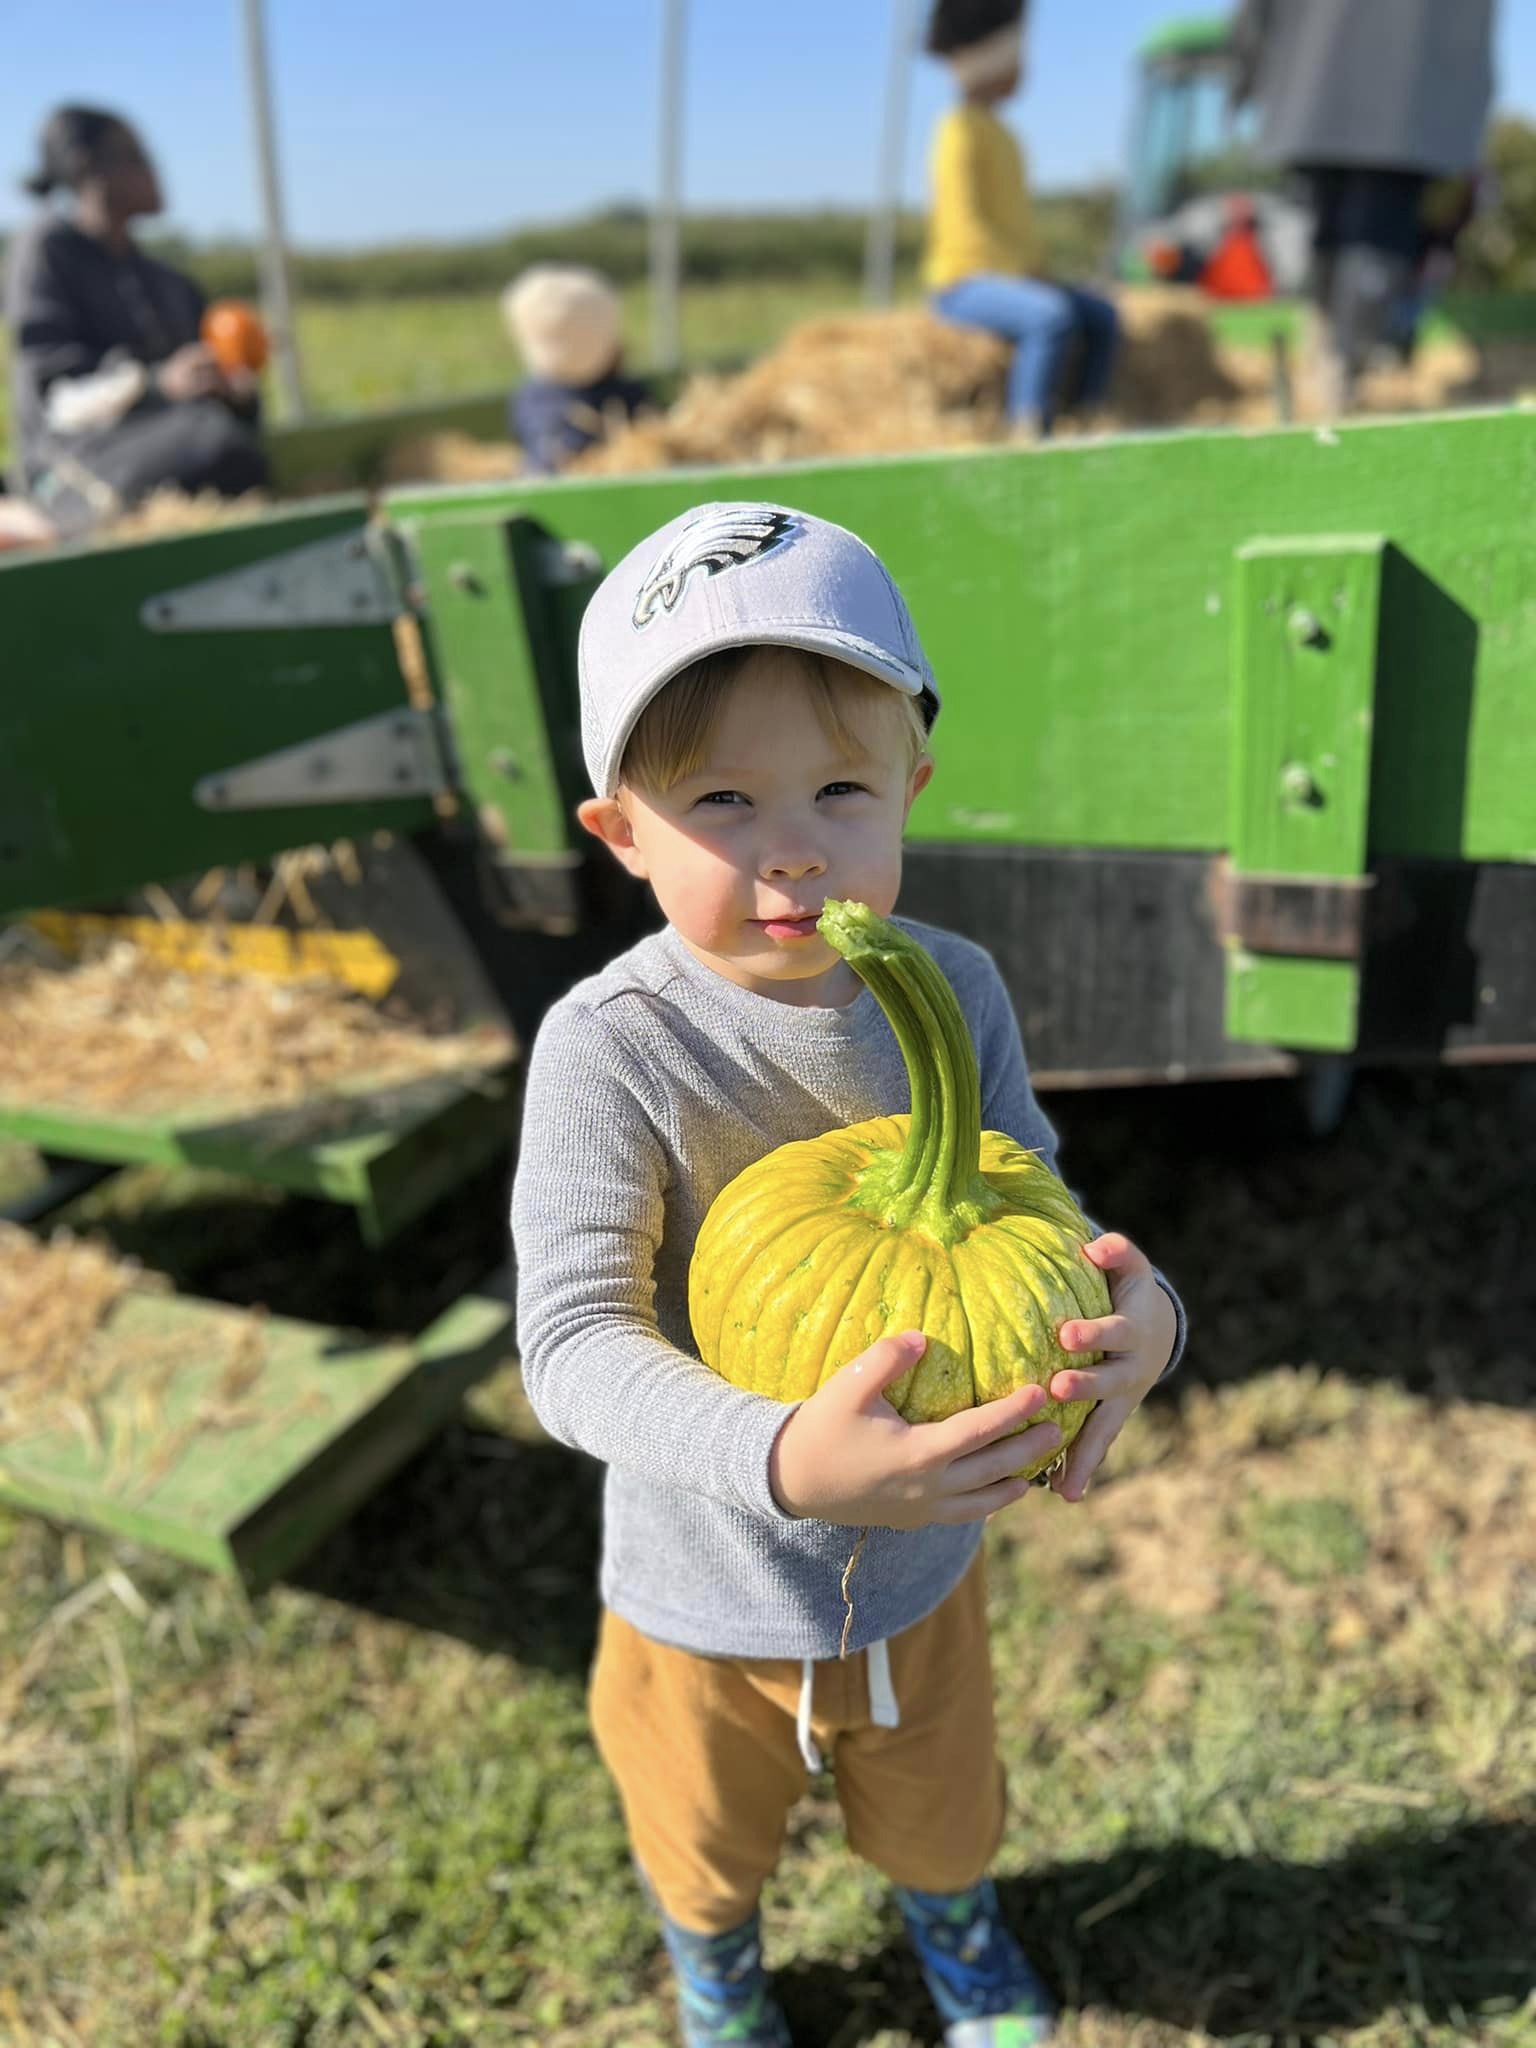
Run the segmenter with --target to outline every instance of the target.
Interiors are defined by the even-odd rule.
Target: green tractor
[[[1122,189],[1116,236],[1116,269],[1126,279],[1196,283],[1216,299],[1264,299],[1299,294],[1306,280],[1312,226],[1308,211],[1252,153],[1253,115],[1232,107],[1233,63],[1227,17],[1183,18],[1156,32],[1142,45],[1129,159]]]

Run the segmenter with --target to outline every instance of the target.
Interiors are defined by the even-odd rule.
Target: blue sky
[[[654,175],[658,0],[414,0],[267,0],[290,236],[299,244],[336,244],[471,234],[576,214],[612,198],[644,198]],[[15,181],[30,165],[33,135],[49,106],[66,97],[120,107],[141,126],[163,167],[173,223],[200,235],[253,230],[258,206],[242,73],[239,0],[72,0],[5,0],[0,105],[0,225],[15,224],[28,210]],[[692,0],[685,133],[685,197],[697,208],[867,204],[873,192],[893,0]],[[1127,130],[1132,53],[1147,29],[1194,10],[1190,0],[1035,0],[1031,84],[1015,110],[1041,186],[1112,174]],[[1536,0],[1502,0],[1499,104],[1536,113]],[[919,59],[912,79],[905,195],[920,199],[925,133],[947,94],[936,66]]]

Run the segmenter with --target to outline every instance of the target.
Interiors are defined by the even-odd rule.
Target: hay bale
[[[1237,365],[1212,336],[1201,296],[1193,288],[1173,286],[1126,287],[1115,295],[1123,336],[1109,405],[1117,419],[1129,427],[1182,424],[1248,423],[1243,416],[1256,397],[1269,404],[1269,357],[1260,349],[1245,352],[1254,362]]]
[[[167,1293],[170,1284],[115,1256],[109,1249],[62,1234],[51,1243],[42,1243],[17,1226],[0,1222],[0,1324],[7,1330],[4,1357],[0,1370],[0,1441],[40,1425],[41,1410],[101,1389],[79,1383],[78,1370],[89,1340],[106,1324],[118,1303],[133,1289],[149,1287]],[[78,1375],[67,1387],[65,1375]]]
[[[74,967],[62,967],[23,957],[0,963],[0,1010],[8,1026],[0,1041],[0,1099],[129,1113],[171,1113],[209,1103],[232,1115],[296,1106],[353,1084],[380,1090],[435,1075],[480,1072],[506,1063],[516,1050],[510,1034],[494,1024],[436,1036],[389,1014],[345,987],[327,981],[277,982],[254,975],[204,976],[167,967],[127,942],[116,941]]]
[[[1009,346],[990,334],[945,323],[920,309],[820,318],[795,327],[780,345],[738,376],[692,378],[671,411],[634,423],[576,461],[574,469],[594,473],[983,445],[1008,431],[1004,408]],[[1268,368],[1235,367],[1214,342],[1197,293],[1179,288],[1146,287],[1118,293],[1124,337],[1109,409],[1113,425],[1130,426],[1251,419],[1255,405],[1271,408]]]
[[[0,1367],[0,1445],[60,1427],[73,1431],[108,1467],[110,1477],[126,1481],[139,1451],[151,1452],[150,1463],[137,1472],[140,1484],[168,1468],[197,1435],[249,1426],[263,1417],[262,1405],[251,1399],[268,1361],[266,1314],[259,1310],[222,1316],[216,1325],[201,1325],[173,1337],[125,1339],[114,1326],[119,1307],[132,1295],[173,1293],[169,1280],[117,1255],[109,1247],[62,1232],[45,1242],[0,1221],[0,1323],[7,1335]],[[173,1430],[164,1420],[161,1397],[178,1373],[218,1367],[205,1395]],[[120,1393],[132,1396],[128,1405],[110,1398]]]
[[[616,473],[691,465],[776,462],[808,457],[975,445],[996,437],[1001,428],[1007,348],[988,335],[947,325],[919,311],[818,318],[794,328],[779,346],[738,376],[694,376],[669,412],[637,420],[578,458],[571,468],[584,473]]]
[[[472,482],[500,480],[517,475],[523,467],[520,447],[509,441],[483,441],[457,430],[410,435],[391,444],[384,458],[382,477],[386,484],[421,482]]]
[[[819,318],[794,328],[776,348],[738,376],[694,376],[671,409],[625,426],[571,465],[576,471],[597,474],[973,446],[995,442],[1007,432],[1004,403],[1009,346],[988,334],[943,323],[920,309]],[[1149,285],[1116,289],[1123,338],[1108,406],[1092,428],[1257,427],[1277,424],[1275,357],[1271,346],[1223,343],[1211,329],[1209,303],[1194,287]],[[1408,369],[1384,362],[1362,380],[1359,407],[1367,413],[1437,410],[1476,398],[1517,395],[1536,385],[1536,351],[1509,349],[1493,371],[1493,354],[1454,340],[1424,349]],[[1306,331],[1291,355],[1297,419],[1318,420],[1324,415]],[[1059,423],[1064,437],[1080,430],[1070,414]]]
[[[187,493],[168,486],[152,491],[140,504],[102,526],[92,538],[115,541],[142,540],[250,522],[272,509],[273,500],[267,492],[252,491],[230,499],[211,491]]]

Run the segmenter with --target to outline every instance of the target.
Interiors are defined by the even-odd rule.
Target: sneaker
[[[759,1916],[755,1913],[739,1927],[713,1936],[689,1931],[661,1915],[663,1937],[678,1977],[680,2018],[686,2048],[792,2048],[788,2026],[762,1962]]]
[[[1054,2022],[1047,2018],[1002,2015],[982,2019],[963,2021],[946,2030],[944,2040],[947,2048],[1036,2048],[1051,2041],[1054,2035]]]
[[[963,1893],[927,1893],[896,1886],[895,1894],[928,1989],[946,2026],[946,2048],[1036,2048],[1054,2036],[1055,2001],[1001,1918],[994,1884],[988,1878]]]

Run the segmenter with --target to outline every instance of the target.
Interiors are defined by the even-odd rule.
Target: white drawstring
[[[815,1660],[805,1659],[802,1666],[802,1677],[797,1709],[796,1728],[799,1750],[809,1772],[815,1774],[823,1769],[823,1760],[811,1732],[811,1718]]]
[[[901,1725],[899,1707],[892,1682],[888,1642],[883,1638],[869,1645],[866,1652],[868,1696],[872,1725],[883,1728],[895,1728]],[[811,1658],[802,1661],[802,1675],[797,1704],[796,1731],[799,1750],[809,1772],[815,1774],[824,1768],[824,1760],[811,1732],[815,1663]]]
[[[871,1720],[875,1726],[883,1728],[900,1727],[900,1715],[891,1677],[888,1641],[882,1638],[871,1644],[867,1651],[867,1675]]]

